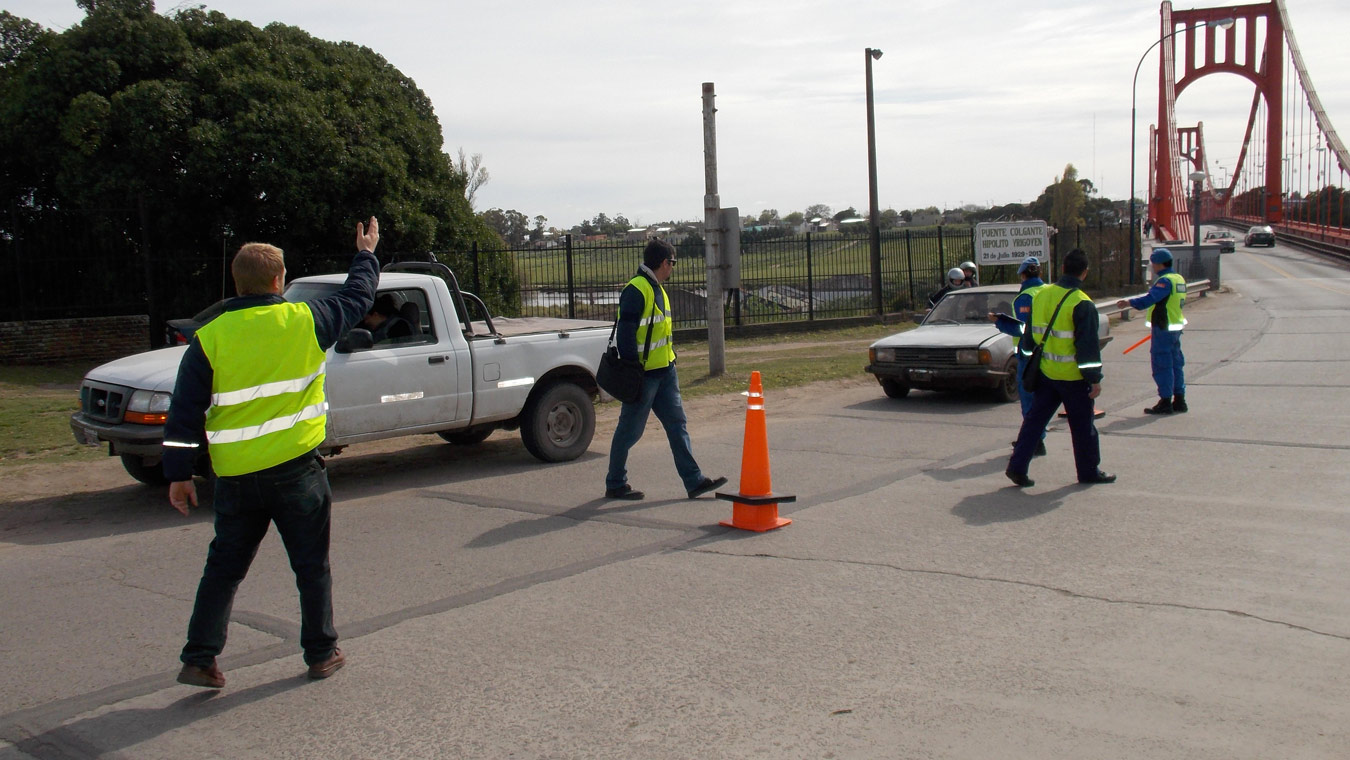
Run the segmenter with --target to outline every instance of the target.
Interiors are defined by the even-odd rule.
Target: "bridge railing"
[[[1119,316],[1122,321],[1130,321],[1134,309],[1128,307],[1121,310],[1117,305],[1117,300],[1128,300],[1145,295],[1141,293],[1128,296],[1123,296],[1118,299],[1108,299],[1094,302],[1099,312],[1109,317]],[[1202,279],[1187,282],[1186,291],[1187,296],[1197,294],[1204,298],[1212,289],[1210,279]]]

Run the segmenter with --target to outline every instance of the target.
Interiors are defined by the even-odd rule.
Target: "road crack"
[[[881,562],[796,556],[764,553],[751,554],[720,551],[707,548],[688,548],[678,550],[684,551],[733,557],[746,558],[778,559],[791,561],[839,564],[888,569],[906,573],[947,577],[979,582],[1003,584],[1048,591],[1072,598],[1109,604],[1173,609],[1197,612],[1221,613],[1240,618],[1252,620],[1342,641],[1350,641],[1350,635],[1338,634],[1234,609],[1139,599],[1117,598],[1080,592],[1061,587],[1029,581],[925,568],[915,568]]]

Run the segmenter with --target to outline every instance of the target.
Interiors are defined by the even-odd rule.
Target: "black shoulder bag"
[[[1042,384],[1043,374],[1040,367],[1040,362],[1043,351],[1043,345],[1054,325],[1061,308],[1067,299],[1078,288],[1073,288],[1067,292],[1056,307],[1046,328],[1046,336],[1041,341],[1036,343],[1032,353],[1028,360],[1022,376],[1022,387],[1029,392],[1035,392]]]
[[[614,339],[617,328],[618,320],[617,316],[607,343],[607,348],[601,359],[596,375],[597,384],[607,393],[623,403],[634,403],[641,399],[644,371],[643,361],[622,359]],[[649,324],[643,354],[644,360],[649,353],[652,329]],[[655,308],[655,298],[653,298],[653,308]]]

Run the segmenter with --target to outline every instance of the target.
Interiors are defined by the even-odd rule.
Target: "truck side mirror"
[[[335,350],[339,353],[350,353],[354,351],[372,348],[374,344],[372,333],[368,329],[359,327],[353,329],[336,343]]]

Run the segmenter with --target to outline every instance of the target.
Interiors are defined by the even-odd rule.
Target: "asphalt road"
[[[1032,466],[1035,488],[1011,489],[1002,474],[1018,421],[1016,406],[933,392],[888,401],[873,382],[766,391],[775,490],[797,494],[790,526],[761,536],[719,528],[730,506],[710,499],[686,501],[655,422],[630,461],[634,485],[650,494],[643,503],[601,501],[611,411],[588,455],[568,465],[540,466],[506,433],[468,451],[415,438],[403,449],[333,458],[335,607],[349,666],[327,681],[307,683],[299,653],[297,595],[278,539],[270,535],[237,598],[220,693],[173,684],[177,656],[211,530],[209,509],[184,520],[156,493],[112,477],[106,490],[4,504],[0,523],[0,758],[748,758],[1342,758],[1350,756],[1350,394],[1350,271],[1285,248],[1247,250],[1223,256],[1225,294],[1191,300],[1185,339],[1191,413],[1160,419],[1141,414],[1154,398],[1146,349],[1120,354],[1147,330],[1141,319],[1120,325],[1106,348],[1102,466],[1121,475],[1116,485],[1079,487],[1062,423]],[[738,475],[744,400],[735,396],[692,404],[694,450],[709,473]]]

